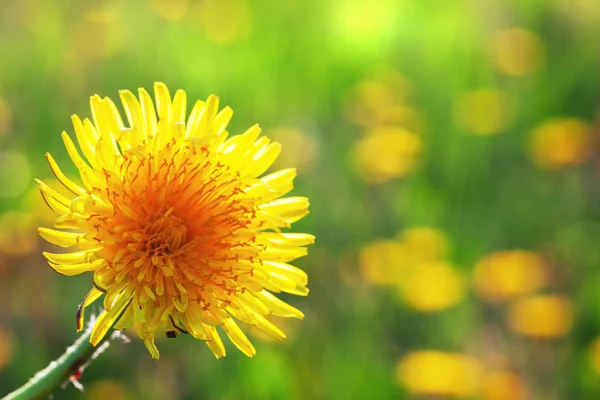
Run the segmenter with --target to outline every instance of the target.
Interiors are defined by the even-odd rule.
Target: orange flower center
[[[156,158],[131,150],[124,153],[120,175],[105,171],[106,188],[94,188],[92,193],[103,194],[111,206],[91,216],[90,221],[96,232],[94,239],[104,246],[97,254],[108,263],[96,271],[94,278],[97,287],[106,291],[109,299],[123,290],[131,291],[141,305],[150,299],[159,304],[163,296],[175,301],[180,311],[186,309],[188,301],[197,301],[209,308],[212,302],[208,297],[218,296],[220,301],[228,302],[229,297],[242,290],[238,281],[242,275],[252,276],[252,263],[260,251],[254,244],[255,236],[248,228],[255,216],[255,201],[244,194],[244,189],[251,183],[213,159],[205,147],[197,151],[190,146],[182,146],[174,140]],[[246,267],[239,263],[246,259]]]

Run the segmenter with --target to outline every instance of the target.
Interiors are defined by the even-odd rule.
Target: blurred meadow
[[[153,82],[164,81],[172,91],[186,89],[189,100],[204,99],[213,92],[235,111],[229,131],[236,135],[258,121],[266,134],[284,145],[275,168],[297,166],[296,194],[311,198],[311,215],[295,225],[293,231],[314,233],[318,240],[296,264],[309,273],[309,297],[281,296],[306,314],[304,321],[278,321],[289,338],[280,343],[249,330],[258,354],[250,360],[227,342],[228,357],[217,361],[205,345],[188,337],[158,340],[162,359],[153,361],[137,337],[128,344],[115,343],[82,374],[83,394],[70,385],[54,394],[56,399],[418,399],[547,400],[600,398],[600,27],[599,0],[329,0],[199,0],[100,1],[2,0],[0,4],[0,396],[14,389],[62,353],[75,340],[75,309],[90,287],[91,275],[63,278],[48,267],[40,252],[51,248],[37,237],[37,226],[51,227],[54,216],[43,202],[33,179],[54,180],[43,155],[50,151],[67,173],[75,175],[59,133],[73,132],[70,115],[90,116],[88,97],[97,94],[118,100],[118,89],[152,88]]]

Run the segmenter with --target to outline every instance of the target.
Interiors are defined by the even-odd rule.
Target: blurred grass
[[[600,54],[594,49],[600,30],[600,5],[594,0],[503,1],[317,1],[217,0],[54,2],[49,0],[3,1],[0,12],[0,395],[11,390],[63,351],[75,339],[74,312],[89,283],[89,276],[63,279],[45,266],[34,227],[51,224],[31,179],[51,177],[43,153],[51,152],[70,174],[74,174],[59,136],[63,129],[71,133],[70,114],[89,116],[88,96],[96,93],[115,98],[119,89],[150,88],[154,81],[164,81],[171,89],[184,88],[191,100],[215,93],[235,111],[230,131],[236,134],[255,122],[285,146],[281,165],[301,164],[295,192],[311,199],[311,215],[294,229],[314,233],[318,242],[298,265],[309,272],[311,293],[307,299],[285,298],[307,314],[304,322],[288,322],[289,341],[259,344],[254,360],[232,351],[224,360],[216,361],[203,345],[191,340],[161,341],[162,360],[153,362],[137,339],[127,346],[116,344],[90,366],[81,379],[87,389],[83,396],[70,386],[56,398],[282,399],[417,398],[423,394],[489,399],[595,399],[600,389],[599,353],[592,345],[600,334],[598,289],[600,285],[600,182],[598,156],[600,125]],[[561,296],[573,305],[570,317],[551,310],[536,326],[562,317],[568,329],[550,338],[529,337],[511,329],[507,309],[520,303],[512,297],[491,304],[473,288],[473,273],[478,262],[491,254],[518,249],[536,252],[544,260],[545,285],[517,295],[524,298],[540,293]],[[412,282],[427,268],[420,262],[407,262],[412,251],[404,247],[392,258],[368,256],[392,281],[371,282],[358,254],[381,239],[407,245],[397,236],[413,227],[428,227],[446,237],[451,249],[441,258],[463,283],[460,295],[440,309],[425,312],[404,299],[401,280]],[[444,368],[457,369],[446,357],[426,359],[424,373],[440,370],[442,378],[426,375],[421,389],[396,367],[402,359],[423,349],[470,356],[478,365],[479,371],[453,383],[475,389],[463,395],[449,389]],[[560,140],[545,136],[532,158],[532,133],[564,117],[586,126],[583,136],[565,128]],[[377,141],[376,129],[392,127],[419,138],[418,150],[407,149],[398,135]],[[423,288],[443,297],[444,278],[422,281]],[[516,280],[487,277],[492,287]],[[516,267],[521,279],[528,280],[528,268]],[[412,253],[427,255],[418,245]]]

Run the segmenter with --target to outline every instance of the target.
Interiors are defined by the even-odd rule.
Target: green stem
[[[78,374],[83,366],[90,361],[93,355],[98,349],[101,344],[95,348],[89,341],[92,330],[90,326],[75,342],[68,350],[56,360],[50,363],[45,369],[40,371],[23,386],[11,393],[5,396],[2,400],[30,400],[45,399],[72,376]]]

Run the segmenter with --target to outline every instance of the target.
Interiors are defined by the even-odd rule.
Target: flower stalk
[[[57,360],[53,361],[45,368],[37,373],[25,384],[11,393],[5,396],[2,400],[31,400],[46,399],[57,389],[70,380],[75,386],[80,387],[77,379],[83,370],[96,355],[104,349],[108,342],[105,342],[98,346],[93,346],[90,341],[93,325],[90,325],[86,330]]]

